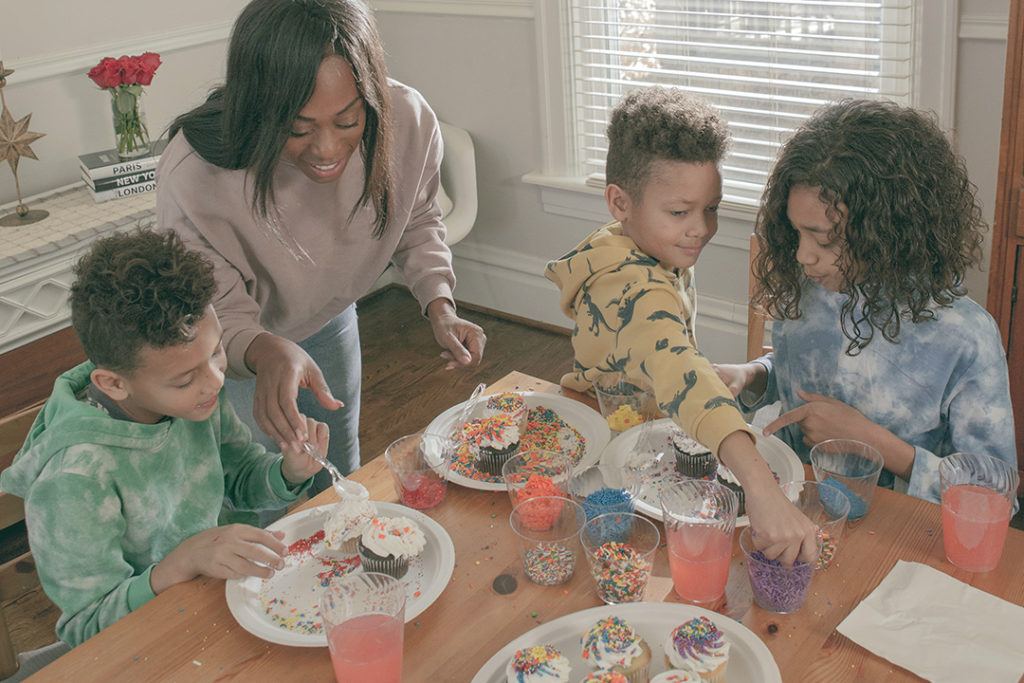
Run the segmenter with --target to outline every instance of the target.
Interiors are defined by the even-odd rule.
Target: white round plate
[[[652,649],[651,677],[666,670],[663,646],[665,639],[674,628],[696,617],[705,616],[714,621],[730,645],[727,677],[729,681],[756,681],[760,683],[782,683],[781,674],[768,648],[753,632],[735,620],[699,607],[675,603],[658,603],[642,602],[597,607],[576,612],[538,626],[512,641],[487,661],[473,679],[471,683],[506,683],[506,666],[517,649],[538,645],[552,645],[569,659],[572,668],[571,681],[580,680],[595,669],[581,659],[581,638],[598,620],[613,615],[625,619]]]
[[[455,551],[451,538],[440,524],[420,512],[398,504],[374,501],[381,516],[404,516],[416,522],[424,533],[427,543],[421,555],[410,561],[408,574],[404,577],[408,592],[405,614],[406,622],[413,620],[438,598],[448,583],[454,569]],[[249,577],[243,580],[227,580],[225,588],[227,604],[236,621],[251,634],[268,641],[284,645],[306,647],[327,647],[326,639],[322,632],[310,634],[292,630],[276,625],[263,608],[261,593],[264,589],[264,579]],[[266,582],[267,597],[284,598],[305,613],[313,612],[313,618],[319,622],[318,600],[322,589],[316,575],[318,567],[311,554],[303,554],[297,563],[293,558],[286,558],[286,567]],[[287,516],[270,525],[269,530],[285,531],[284,544],[290,545],[321,530],[332,505],[324,505]]]
[[[530,409],[542,406],[555,411],[561,419],[578,431],[582,437],[586,439],[586,448],[579,462],[574,465],[574,469],[581,469],[597,463],[610,438],[610,431],[605,420],[599,413],[577,400],[556,394],[526,391],[518,393],[522,396]],[[444,435],[450,434],[463,408],[464,402],[449,408],[434,419],[425,429],[425,433]],[[473,489],[493,491],[506,491],[504,482],[492,482],[477,480],[449,470],[448,481]],[[483,395],[467,419],[476,419],[482,417],[487,397]]]
[[[766,437],[754,430],[756,435],[756,447],[772,471],[778,476],[780,485],[793,481],[801,481],[805,479],[803,465],[794,451],[775,435]],[[625,431],[609,443],[601,457],[602,469],[606,471],[612,483],[619,484],[614,478],[620,474],[628,456],[633,453],[640,438],[643,424]],[[646,485],[640,492],[635,504],[636,510],[662,522],[662,514],[657,490]],[[670,418],[664,418],[653,422],[650,426],[656,430],[667,430],[675,424]],[[737,518],[736,526],[740,527],[749,525],[749,518],[745,515]],[[674,468],[674,461],[665,463],[665,467]]]

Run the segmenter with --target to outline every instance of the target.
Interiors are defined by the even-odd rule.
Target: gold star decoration
[[[16,122],[9,109],[4,104],[0,119],[0,160],[7,160],[13,172],[17,172],[19,158],[23,157],[38,159],[29,145],[41,138],[45,134],[28,131],[31,113]]]

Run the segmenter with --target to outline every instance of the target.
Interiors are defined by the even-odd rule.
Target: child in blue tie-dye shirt
[[[784,144],[764,192],[758,233],[763,247],[753,267],[759,282],[758,302],[775,320],[772,335],[773,352],[748,364],[718,366],[719,374],[749,410],[781,400],[782,414],[764,430],[777,433],[806,460],[811,445],[831,438],[852,438],[872,444],[886,462],[880,483],[935,502],[939,496],[938,465],[941,458],[957,451],[990,455],[1017,466],[1006,360],[996,323],[983,308],[966,296],[964,273],[981,259],[983,219],[964,165],[933,120],[912,109],[877,101],[847,101],[821,109]]]

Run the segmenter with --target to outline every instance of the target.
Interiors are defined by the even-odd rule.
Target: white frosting
[[[374,553],[382,557],[392,556],[397,557],[412,557],[418,555],[424,548],[426,544],[425,536],[416,523],[410,519],[403,517],[397,517],[387,518],[375,517],[364,530],[361,537],[362,544]]]
[[[570,679],[571,667],[569,660],[559,653],[558,657],[552,659],[532,673],[516,672],[515,667],[515,656],[510,660],[506,668],[507,683],[569,683]]]
[[[587,659],[596,667],[603,670],[609,670],[616,666],[629,667],[636,658],[641,656],[644,652],[640,639],[624,620],[619,620],[629,633],[629,637],[624,640],[617,639],[613,642],[601,637],[602,630],[601,621],[584,636],[582,646]]]
[[[376,506],[368,500],[357,500],[349,498],[344,499],[333,507],[324,526],[325,538],[325,546],[330,549],[336,549],[346,542],[361,534],[376,514]]]
[[[689,455],[701,455],[710,454],[710,450],[688,435],[681,430],[676,429],[672,431],[671,439],[671,443],[676,450]]]
[[[695,653],[693,657],[684,657],[676,650],[673,639],[674,629],[668,635],[664,643],[664,649],[671,665],[677,669],[685,671],[691,671],[696,674],[709,673],[728,660],[729,652],[729,644],[723,634],[721,647],[713,649],[707,653]]]
[[[726,481],[740,487],[740,483],[733,473],[723,464],[719,464],[717,472],[717,475]]]
[[[509,423],[505,423],[497,426],[493,433],[482,435],[479,443],[480,447],[489,448],[496,450],[502,451],[520,440],[520,430],[515,424]]]
[[[491,417],[501,414],[506,414],[512,417],[516,424],[522,426],[527,418],[529,409],[522,397],[514,392],[506,392],[489,397],[483,413],[485,417]]]
[[[701,683],[702,680],[700,676],[694,673],[679,669],[675,669],[661,673],[651,679],[649,683]]]

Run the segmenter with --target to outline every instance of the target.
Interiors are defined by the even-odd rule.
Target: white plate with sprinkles
[[[799,458],[791,448],[774,435],[766,437],[754,430],[757,439],[756,448],[781,484],[805,480],[805,474]],[[645,480],[649,477],[635,501],[636,510],[658,521],[663,521],[659,497],[661,488],[683,477],[675,471],[675,456],[668,452],[645,476]],[[601,457],[602,470],[609,471],[612,484],[621,484],[615,477],[620,477],[632,457],[639,460],[652,455],[639,452],[638,447],[644,425],[639,425],[624,432],[610,442]],[[668,444],[670,431],[674,428],[674,422],[667,417],[649,423],[650,436]],[[750,522],[745,514],[737,518],[737,527],[747,526]]]
[[[551,645],[570,661],[572,681],[578,681],[596,669],[581,657],[581,639],[598,621],[611,615],[625,620],[652,650],[650,672],[651,678],[666,670],[664,643],[675,628],[692,619],[703,616],[712,620],[729,644],[729,656],[726,672],[728,681],[756,681],[760,683],[782,683],[781,673],[767,646],[747,627],[732,619],[700,607],[676,603],[641,602],[591,608],[566,615],[536,627],[513,640],[488,660],[474,677],[471,683],[505,683],[507,665],[517,650],[538,645]]]
[[[326,647],[318,605],[322,590],[331,577],[361,570],[358,555],[340,561],[321,557],[324,524],[333,505],[324,505],[287,516],[269,526],[269,530],[285,531],[284,542],[288,548],[285,568],[266,580],[256,577],[226,581],[225,593],[228,606],[236,621],[251,634],[268,641],[284,645],[304,647]],[[455,552],[451,538],[440,524],[420,512],[398,504],[374,501],[380,516],[400,516],[410,518],[419,525],[427,540],[425,551],[409,562],[409,571],[403,579],[407,586],[406,622],[413,620],[438,598],[448,583],[454,570]]]
[[[521,437],[519,450],[544,450],[566,452],[572,454],[574,469],[581,469],[597,463],[610,438],[610,432],[606,422],[600,414],[581,402],[562,395],[529,391],[516,393],[522,396],[529,410],[526,432]],[[448,477],[449,481],[469,488],[493,491],[505,491],[506,487],[500,476],[491,476],[478,470],[475,465],[473,455],[465,440],[460,440]],[[451,434],[456,421],[461,413],[464,403],[459,403],[440,414],[426,428],[425,433],[444,435]],[[483,396],[468,417],[469,421],[482,418],[487,396]]]

